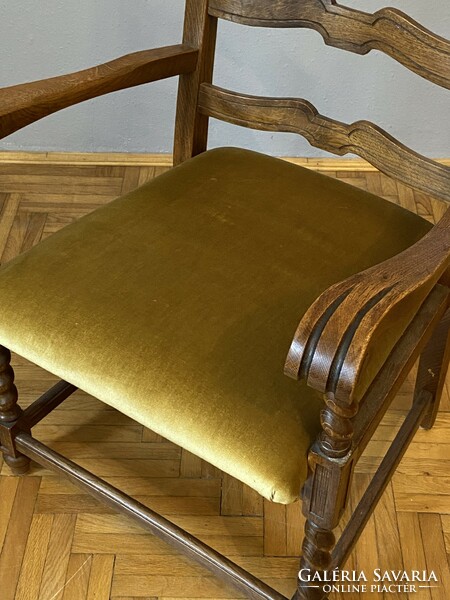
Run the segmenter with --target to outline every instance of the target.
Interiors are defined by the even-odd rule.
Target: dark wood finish
[[[174,166],[206,150],[208,133],[208,116],[199,113],[197,105],[200,84],[205,82],[209,84],[212,80],[217,29],[217,19],[208,14],[208,0],[186,0],[186,6],[183,42],[199,49],[199,56],[196,71],[180,76],[175,129],[174,154]]]
[[[320,447],[326,454],[329,458],[339,458],[346,455],[351,447],[353,436],[353,427],[352,420],[358,411],[358,404],[355,400],[349,406],[337,400],[332,393],[323,394],[326,407],[321,414],[322,433],[319,442]]]
[[[331,568],[342,567],[350,554],[390,480],[414,436],[432,400],[432,394],[427,391],[422,391],[421,395],[416,398],[412,408],[401,427],[363,496],[357,506],[333,551],[332,556]]]
[[[286,600],[286,598],[210,547],[197,538],[88,471],[39,442],[26,433],[19,433],[16,438],[16,444],[20,451],[34,461],[58,473],[62,473],[82,489],[88,492],[102,502],[134,520],[155,535],[178,549],[188,554],[198,562],[226,580],[254,600]]]
[[[352,419],[358,408],[356,403],[348,408],[329,395],[325,399],[326,406],[321,415],[322,432],[310,449],[308,456],[309,474],[302,491],[302,507],[306,520],[300,569],[307,569],[310,573],[317,572],[322,573],[330,569],[335,538],[333,531],[338,525],[346,504],[354,465],[350,452],[353,433]],[[323,600],[324,594],[321,587],[310,587],[299,578],[295,600]]]
[[[305,535],[302,547],[302,556],[300,566],[300,570],[307,569],[311,572],[318,572],[322,574],[330,567],[332,560],[331,552],[335,543],[335,537],[331,531],[318,527],[310,517],[305,524]],[[315,582],[309,585],[299,580],[298,588],[293,600],[323,600],[325,595],[322,588],[319,583]],[[312,585],[317,585],[317,587],[312,587]]]
[[[322,392],[330,391],[337,397],[349,403],[364,391],[359,380],[364,367],[366,383],[370,383],[381,366],[380,361],[387,356],[436,282],[445,274],[450,264],[450,212],[448,210],[437,226],[416,244],[395,257],[335,285],[325,291],[306,313],[299,325],[286,362],[285,373],[293,377],[306,377],[308,384]],[[390,343],[384,342],[384,347],[376,362],[367,359],[376,348],[380,352],[380,340],[390,328],[399,333],[396,338],[390,331]]]
[[[22,417],[31,428],[39,422],[79,388],[63,380],[61,380],[24,410]]]
[[[11,354],[9,350],[3,346],[0,346],[0,446],[6,463],[15,475],[22,475],[28,471],[30,462],[28,458],[17,451],[14,441],[16,430],[16,422],[22,416],[22,411],[17,403],[18,397],[17,389],[14,383],[14,372],[10,364],[11,358]]]
[[[9,350],[3,346],[0,346],[0,422],[5,423],[15,422],[18,419],[22,412],[17,403],[18,397],[17,389],[14,383],[14,372],[10,364],[11,358],[11,354]]]
[[[369,487],[365,499],[361,501],[333,552],[333,531],[339,523],[345,509],[355,465],[406,376],[438,326],[448,306],[450,289],[438,285],[424,303],[359,405],[355,401],[350,407],[339,401],[330,393],[324,394],[325,406],[321,419],[323,432],[313,445],[309,453],[310,473],[303,490],[303,512],[307,518],[306,531],[300,568],[322,572],[337,567],[342,568],[360,533],[358,526],[363,527],[367,521],[388,482],[432,401],[432,393],[427,391],[425,405],[423,393],[417,396],[417,401],[392,445]],[[295,600],[322,600],[323,594],[319,588],[312,588],[300,580]]]
[[[428,410],[421,425],[424,429],[430,429],[433,425],[436,418],[444,386],[450,359],[450,309],[444,316],[430,341],[421,356],[416,382],[415,397],[419,397],[423,390],[430,392],[432,397]]]
[[[354,434],[353,434],[351,454],[354,460],[358,459],[366,447],[389,406],[395,397],[407,375],[420,356],[422,365],[428,349],[434,348],[436,337],[443,333],[448,325],[447,319],[442,320],[449,303],[449,289],[441,286],[436,287],[421,307],[418,313],[393,350],[389,359],[383,366],[362,400],[357,414],[353,420]],[[435,359],[433,364],[436,372],[440,369],[442,373],[446,374],[446,364],[441,370]],[[425,387],[419,384],[416,388],[421,390]]]
[[[300,322],[286,361],[285,371],[290,377],[301,378],[325,396],[321,420],[322,430],[308,454],[309,474],[302,492],[306,524],[301,567],[320,571],[343,564],[420,423],[429,428],[433,423],[450,355],[448,314],[442,318],[448,306],[450,275],[450,209],[430,233],[407,251],[329,288],[315,301]],[[336,154],[356,153],[390,176],[450,203],[450,169],[413,152],[372,123],[361,121],[349,125],[324,117],[306,100],[255,97],[231,92],[212,86],[217,21],[219,17],[255,26],[309,27],[320,32],[327,44],[362,54],[378,48],[424,78],[444,87],[450,87],[450,44],[396,9],[382,9],[373,15],[338,5],[334,0],[187,0],[183,44],[133,54],[79,73],[0,90],[0,135],[4,136],[57,110],[96,96],[180,73],[175,139],[175,165],[207,149],[208,118],[215,117],[244,126],[271,131],[288,131],[304,135],[312,144]],[[0,348],[0,438],[6,462],[18,473],[28,467],[28,457],[51,469],[62,473],[99,499],[135,519],[158,536],[185,551],[252,598],[282,600],[283,596],[175,525],[32,438],[28,430],[74,391],[73,386],[62,381],[24,412],[19,409],[8,350]],[[423,351],[413,406],[357,509],[336,546],[333,532],[342,517],[351,484],[354,466],[409,369]],[[299,584],[295,600],[323,599],[323,591]]]
[[[389,8],[385,8],[371,14],[337,4],[336,0],[245,0],[210,0],[210,14],[218,17],[247,25],[269,27],[302,27],[314,29],[321,34],[325,44],[360,54],[366,54],[373,49],[384,52],[417,74],[443,87],[450,88],[450,45],[449,41],[429,31],[400,10]]]
[[[209,554],[210,549],[184,531],[101,480],[22,432],[16,431],[15,443],[19,451],[44,466],[63,473],[84,489],[109,505],[130,516],[167,541],[179,547],[188,543],[188,552],[203,564],[224,578],[231,578],[233,584],[253,598],[275,598],[279,600],[284,597],[269,588],[261,588],[258,580],[245,571],[237,577],[233,570],[235,565],[217,553]],[[333,553],[334,537],[332,530],[341,517],[341,511],[333,510],[326,515],[327,504],[337,507],[344,506],[346,493],[350,483],[352,463],[348,456],[334,459],[332,463],[328,462],[327,449],[320,439],[316,445],[317,455],[314,468],[315,475],[319,474],[314,483],[312,493],[306,495],[312,500],[305,511],[308,516],[301,568],[323,570],[333,567],[342,551],[350,552],[348,545],[353,540],[352,533],[362,515],[361,511],[354,517],[344,540],[339,541]],[[399,345],[400,355],[410,357],[414,348],[417,354],[421,349],[417,342],[418,338],[425,338],[425,334],[439,321],[448,304],[448,289],[438,285],[423,306],[407,334],[402,339]],[[66,382],[60,382],[30,406],[29,416],[40,414],[39,407],[48,406],[49,400],[73,391]],[[297,600],[316,600],[324,598],[319,589],[307,587],[301,584],[295,596]],[[367,493],[381,495],[379,477]],[[401,444],[394,444],[402,453],[406,448]],[[394,354],[392,363],[399,363],[399,356]],[[391,390],[390,380],[383,384]],[[430,402],[432,393],[428,393],[426,400]],[[415,411],[424,399],[422,395]],[[310,457],[311,462],[315,452],[314,447]],[[197,542],[202,548],[198,553]],[[42,402],[42,398],[47,398],[47,403]],[[412,439],[413,431],[408,434]],[[399,454],[395,460],[401,460]],[[325,515],[325,519],[321,518],[321,513]],[[407,368],[401,371],[406,374]]]
[[[433,286],[450,266],[450,213],[448,212],[436,227],[416,245],[397,256],[330,288],[313,305],[304,317],[298,328],[286,362],[285,373],[293,377],[306,377],[309,385],[322,392],[330,392],[350,404],[356,396],[362,396],[365,390],[360,382],[360,373],[363,365],[367,373],[370,368],[374,376]],[[352,151],[362,156],[386,173],[450,202],[450,169],[414,153],[370,123],[364,122],[347,125],[320,116],[311,104],[303,100],[262,98],[233,93],[208,84],[202,84],[199,100],[199,108],[204,114],[242,125],[273,131],[291,131],[303,134],[314,144],[337,153]],[[393,339],[377,363],[367,364],[367,357],[379,344],[379,339],[390,325],[398,329],[398,337]],[[343,426],[343,421],[338,419],[334,424]]]
[[[314,146],[338,155],[352,153],[361,156],[385,174],[450,203],[450,168],[418,154],[409,149],[376,125],[367,121],[359,121],[349,125],[320,115],[314,106],[304,99],[284,98],[268,98],[237,93],[207,84],[202,84],[199,100],[199,109],[203,114],[242,126],[267,131],[277,131],[301,134]]]
[[[43,80],[0,89],[0,139],[48,115],[75,104],[109,93],[192,71],[196,68],[198,52],[191,47],[184,45],[176,45],[133,53],[83,71]]]

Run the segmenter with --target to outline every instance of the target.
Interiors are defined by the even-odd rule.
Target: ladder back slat
[[[374,49],[382,51],[415,73],[440,86],[450,89],[450,41],[433,33],[399,10],[391,8],[384,8],[372,14],[340,5],[334,0],[209,0],[209,12],[213,16],[243,24],[264,27],[294,27],[314,29],[321,34],[326,44],[332,46],[360,54],[365,54]]]
[[[411,150],[373,123],[364,121],[347,124],[320,115],[313,105],[306,100],[290,98],[269,98],[235,93],[209,84],[203,84],[200,89],[199,109],[202,114],[242,126],[260,130],[290,132],[303,135],[312,145],[338,155],[353,153],[365,159],[381,171],[407,184],[450,203],[450,168],[440,164]]]

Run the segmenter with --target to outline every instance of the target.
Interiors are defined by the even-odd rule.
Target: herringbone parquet
[[[3,464],[0,481],[0,594],[1,600],[150,600],[239,598],[238,594],[155,538],[147,534],[126,519],[111,512],[61,478],[34,465],[29,476],[14,479]],[[288,595],[294,591],[303,522],[298,504],[285,507],[265,502],[248,488],[82,392],[78,392],[34,429],[36,437],[80,463],[194,533]],[[370,575],[374,568],[401,570],[434,570],[439,580],[439,587],[422,589],[415,593],[341,593],[330,597],[354,600],[364,597],[375,599],[445,600],[450,597],[450,575],[447,555],[450,551],[450,403],[448,386],[436,424],[431,432],[419,432],[382,499],[350,559],[349,569],[363,569]],[[3,263],[77,218],[159,174],[164,167],[90,164],[53,165],[42,159],[41,164],[0,164],[0,255]],[[443,212],[443,205],[371,171],[351,172],[346,170],[327,173],[381,195],[435,222]],[[355,492],[361,492],[400,423],[409,400],[413,379],[408,380],[360,461],[355,478]],[[13,361],[22,407],[27,405],[54,382],[53,377],[16,356]]]

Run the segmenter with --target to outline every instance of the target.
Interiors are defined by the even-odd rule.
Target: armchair
[[[301,497],[306,522],[300,567],[319,573],[342,567],[419,426],[433,427],[449,361],[450,210],[435,227],[374,195],[274,158],[232,147],[206,151],[209,118],[216,118],[250,128],[301,133],[312,144],[336,154],[356,153],[390,176],[449,203],[450,169],[412,151],[372,123],[362,121],[348,125],[323,116],[305,99],[255,97],[224,90],[212,84],[218,18],[251,26],[308,27],[317,30],[328,44],[363,55],[376,47],[434,84],[450,88],[450,42],[430,32],[399,11],[387,8],[371,14],[341,6],[332,0],[277,1],[187,0],[183,44],[135,53],[82,72],[0,90],[0,132],[3,137],[58,110],[99,95],[173,76],[180,75],[174,150],[175,169],[67,227],[0,269],[0,442],[5,461],[16,475],[26,474],[30,459],[58,472],[227,579],[250,598],[282,600],[284,596],[190,534],[34,438],[30,430],[79,387],[251,486],[268,500],[288,504]],[[354,466],[412,366],[420,358],[413,407],[336,544],[334,532],[345,510]],[[60,377],[61,381],[24,411],[19,407],[9,348]],[[323,600],[327,592],[299,580],[295,600]]]

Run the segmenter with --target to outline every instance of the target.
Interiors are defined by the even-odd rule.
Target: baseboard
[[[0,155],[0,164],[44,164],[73,165],[94,164],[98,166],[162,166],[168,167],[172,166],[172,155],[168,154],[113,153],[78,153],[56,152],[14,152],[2,151]],[[329,158],[306,158],[282,157],[287,161],[319,171],[377,171],[372,165],[363,159]],[[439,163],[450,167],[450,158],[436,159]]]
[[[3,164],[54,164],[70,166],[87,165],[91,164],[98,166],[172,166],[172,155],[168,154],[150,154],[128,153],[87,153],[65,152],[12,152],[4,151],[0,153],[0,163]]]

